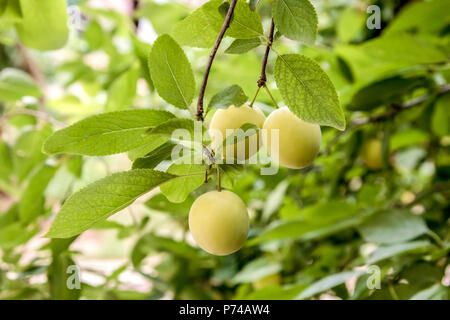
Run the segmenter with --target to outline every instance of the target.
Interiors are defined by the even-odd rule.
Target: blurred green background
[[[280,36],[273,45],[279,53],[300,53],[317,61],[334,83],[347,119],[347,131],[322,126],[322,143],[320,155],[311,167],[300,170],[281,169],[276,176],[260,176],[260,165],[249,166],[230,175],[229,187],[242,198],[249,208],[251,228],[246,246],[235,254],[224,257],[211,256],[196,246],[188,230],[187,215],[195,196],[215,188],[213,182],[203,185],[183,203],[171,203],[156,189],[104,223],[72,239],[51,241],[42,237],[66,198],[87,184],[111,173],[130,169],[131,162],[127,154],[91,158],[71,155],[47,156],[41,152],[42,142],[54,131],[90,115],[133,108],[165,109],[183,115],[188,113],[168,105],[155,92],[147,67],[147,54],[158,34],[171,33],[175,25],[206,1],[138,1],[114,0],[68,1],[69,41],[59,50],[46,50],[54,45],[35,41],[48,34],[34,35],[20,27],[21,13],[7,0],[0,0],[0,299],[406,299],[449,299],[450,269],[448,265],[450,245],[449,183],[450,167],[450,62],[450,2],[445,0],[421,1],[381,0],[377,1],[313,0],[319,19],[319,34],[315,45],[306,46]],[[265,49],[262,45],[244,54],[228,54],[224,52],[233,40],[225,37],[211,71],[205,101],[224,88],[237,83],[250,98],[254,95]],[[185,51],[194,70],[198,90],[210,50],[184,46]],[[82,289],[70,290],[66,286],[67,266],[78,265]],[[369,5],[377,5],[380,10],[381,29],[368,29],[365,22],[372,14],[365,11]],[[272,75],[276,55],[271,53],[268,65],[268,85],[279,104],[284,105]],[[257,8],[267,34],[270,23],[271,1],[261,0]],[[256,103],[267,115],[274,107],[269,96],[262,90]],[[52,29],[49,34],[66,32]]]

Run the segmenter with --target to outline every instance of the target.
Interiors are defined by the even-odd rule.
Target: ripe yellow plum
[[[220,191],[211,191],[202,195],[195,200],[189,212],[189,228],[196,243],[204,250],[211,254],[221,256],[233,253],[240,249],[244,244],[248,234],[249,226],[249,218],[247,208],[244,202],[235,193],[225,190]]]
[[[258,290],[268,286],[273,286],[280,285],[281,281],[281,278],[279,273],[275,273],[264,277],[257,280],[252,283],[255,290]]]
[[[297,169],[305,167],[312,163],[316,156],[320,148],[321,140],[321,134],[320,125],[306,122],[300,119],[296,116],[285,106],[272,112],[267,118],[263,126],[265,131],[262,135],[264,145],[274,161],[288,168]]]
[[[382,154],[382,142],[378,139],[370,139],[365,145],[363,149],[363,160],[365,164],[369,169],[374,170],[378,170],[382,168],[383,167]]]
[[[230,162],[227,163],[235,162],[232,160],[244,161],[254,155],[260,149],[260,133],[258,132],[243,139],[244,135],[240,135],[241,139],[235,139],[236,143],[224,145],[224,140],[233,133],[240,137],[235,131],[246,124],[256,125],[255,126],[261,129],[265,120],[265,117],[261,110],[255,106],[251,107],[247,104],[245,104],[239,107],[232,105],[227,108],[216,111],[211,120],[209,128],[209,133],[211,137],[211,142],[213,150],[217,153],[222,154],[223,158]]]

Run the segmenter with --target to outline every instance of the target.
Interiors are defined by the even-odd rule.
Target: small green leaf
[[[132,204],[136,199],[159,185],[177,177],[175,175],[149,169],[137,169],[124,172],[116,173],[88,185],[68,198],[53,222],[46,236],[52,238],[67,238],[78,234],[88,229],[100,221],[104,220]]]
[[[238,39],[234,40],[231,44],[225,51],[225,53],[232,54],[240,54],[248,52],[248,51],[257,47],[262,44],[260,38],[251,38],[249,39]]]
[[[233,145],[250,138],[251,137],[256,134],[259,134],[260,128],[256,125],[252,123],[244,123],[241,127],[235,130],[223,140],[222,147],[226,147],[228,145]]]
[[[299,218],[291,220],[268,229],[264,231],[256,237],[247,242],[249,246],[264,242],[282,239],[296,238],[305,241],[313,239],[317,239],[331,235],[343,230],[359,225],[366,215],[362,213],[358,215],[358,207],[343,201],[331,201],[326,203],[319,203],[313,206],[306,207],[298,213]]]
[[[230,280],[234,283],[249,283],[279,272],[282,268],[281,264],[274,261],[272,261],[266,257],[263,257],[253,260],[245,265],[240,272],[239,272]]]
[[[172,164],[167,171],[168,173],[178,175],[180,176],[165,184],[160,187],[161,191],[167,198],[170,202],[180,203],[185,201],[189,195],[191,191],[196,189],[202,185],[204,181],[205,167],[201,165],[193,164]]]
[[[361,225],[358,229],[364,239],[369,242],[382,243],[394,243],[406,241],[413,239],[427,232],[428,229],[423,219],[418,216],[402,210],[394,210],[390,211],[383,211],[371,217]]]
[[[450,291],[448,286],[445,286],[441,284],[435,284],[430,287],[426,289],[420,291],[414,294],[409,300],[449,300],[450,296]]]
[[[51,154],[56,153],[67,153],[96,156],[105,155],[124,152],[144,145],[150,142],[153,138],[145,132],[175,117],[170,113],[165,111],[140,109],[106,113],[89,117],[82,120],[64,129],[58,131],[48,138],[43,147],[44,152]]]
[[[141,168],[152,169],[156,167],[160,162],[169,158],[173,149],[176,144],[171,141],[169,141],[153,150],[143,157],[136,159],[133,163],[132,169],[137,169]]]
[[[423,87],[429,87],[431,83],[428,78],[420,76],[407,78],[407,77],[396,76],[372,83],[362,88],[355,93],[351,101],[347,107],[348,110],[358,110],[368,111],[380,106],[395,102],[402,102],[405,96],[412,93],[415,89]]]
[[[276,26],[281,33],[290,39],[302,41],[308,44],[312,44],[316,38],[318,21],[317,15],[313,5],[311,4],[309,0],[275,0],[273,4],[273,18]]]
[[[156,40],[150,53],[148,62],[152,79],[155,86],[160,96],[169,103],[179,108],[188,109],[193,99],[195,88],[195,81],[191,66],[185,54],[179,45],[168,35],[162,35]]]
[[[376,249],[370,256],[366,264],[374,264],[385,259],[389,258],[403,254],[415,251],[422,250],[431,246],[431,243],[428,241],[415,241],[411,242],[394,244],[389,246],[381,246]]]
[[[174,131],[178,129],[182,129],[186,130],[193,138],[195,124],[193,120],[185,118],[174,118],[176,119],[171,119],[161,124],[154,128],[149,130],[149,134],[154,135],[166,136],[167,138],[171,138]]]
[[[439,136],[445,136],[450,134],[450,94],[446,94],[440,97],[439,97],[437,101],[435,102],[432,116],[431,121],[431,126],[433,133]]]
[[[139,158],[144,156],[150,152],[154,150],[165,143],[171,138],[163,134],[159,135],[155,134],[156,135],[151,135],[152,139],[145,144],[137,148],[133,149],[128,152],[128,158],[132,161],[134,161]]]
[[[58,168],[46,165],[43,165],[30,179],[26,188],[21,197],[19,208],[19,213],[20,219],[22,223],[27,224],[35,218],[43,213],[43,208],[45,200],[44,196],[44,192],[51,179],[52,179],[57,169]]]
[[[446,19],[442,17],[443,13],[450,12],[450,2],[443,0],[430,1],[412,2],[402,8],[400,12],[392,22],[383,30],[383,34],[390,35],[405,32],[438,32],[448,26],[448,18]]]
[[[238,85],[234,85],[229,87],[222,90],[213,96],[208,106],[208,109],[215,108],[227,108],[231,105],[238,107],[242,106],[248,100],[248,96],[246,96],[242,88]]]
[[[40,90],[37,86],[34,80],[28,74],[21,70],[10,68],[4,68],[0,73],[0,101],[13,101],[18,100],[25,96],[40,97],[42,94]]]
[[[161,193],[154,196],[148,200],[145,204],[148,208],[162,212],[164,212],[170,215],[176,216],[187,217],[189,213],[191,207],[195,199],[193,196],[189,196],[184,202],[178,203],[174,203],[169,201],[164,194]]]
[[[331,289],[346,282],[346,281],[352,277],[361,275],[363,273],[360,271],[344,271],[346,272],[337,273],[324,278],[314,283],[301,292],[296,298],[298,300],[302,300],[313,296],[324,291]]]
[[[16,26],[21,41],[28,47],[40,50],[54,50],[63,47],[67,42],[69,34],[66,0],[20,0],[20,4],[23,18],[21,23]]]
[[[252,11],[249,6],[245,1],[238,1],[235,8],[230,26],[225,35],[238,39],[247,39],[262,36],[264,36],[264,32],[259,14],[255,11]]]
[[[194,47],[205,48],[212,47],[216,40],[218,34],[216,30],[220,22],[219,20],[215,21],[208,18],[207,11],[212,5],[215,6],[220,4],[221,0],[216,0],[205,3],[204,5],[197,9],[184,19],[176,24],[171,34],[180,45],[185,45]]]
[[[105,108],[106,111],[116,111],[126,109],[132,106],[133,101],[136,93],[136,86],[139,74],[139,70],[136,65],[135,65],[118,76],[111,85],[108,89],[108,97],[107,102]]]
[[[394,36],[389,36],[377,37],[358,45],[342,45],[336,47],[336,53],[344,59],[349,66],[355,81],[361,84],[370,83],[386,76],[390,76],[399,70],[422,64],[430,64],[448,61],[446,53],[428,38],[423,36],[415,35],[410,35],[406,33],[402,33]]]
[[[342,11],[336,25],[336,32],[339,39],[343,42],[350,42],[362,31],[365,26],[366,20],[366,15],[364,11],[355,7],[349,6]]]
[[[260,17],[258,13],[251,10],[248,4],[244,1],[238,1],[235,7],[230,25],[225,35],[238,39],[247,39],[264,36],[263,29]],[[224,17],[220,10],[224,1],[220,0],[213,0],[208,2],[202,7],[206,18],[208,21],[208,27],[213,28],[216,33],[215,38],[223,25]]]
[[[46,159],[46,155],[41,151],[43,143],[52,133],[52,129],[50,125],[46,125],[40,130],[36,130],[26,131],[17,139],[13,149],[13,163],[15,172],[18,177],[19,181],[23,181],[33,169]]]
[[[305,121],[334,127],[340,130],[344,130],[345,126],[345,117],[339,102],[336,90],[326,73],[322,70],[316,62],[304,56],[295,54],[287,54],[278,57],[275,66],[275,79],[282,96],[291,111],[301,119]]]
[[[0,17],[3,21],[8,22],[16,23],[21,21],[22,19],[22,14],[20,5],[20,1],[14,0],[4,0],[0,1]]]

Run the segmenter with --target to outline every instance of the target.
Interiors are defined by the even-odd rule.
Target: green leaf
[[[403,8],[393,21],[383,30],[383,34],[388,35],[399,33],[407,31],[414,32],[438,32],[448,25],[450,21],[448,17],[443,17],[443,12],[450,12],[450,2],[443,0],[435,0],[431,1],[413,2]]]
[[[370,256],[366,264],[374,264],[385,259],[400,255],[407,253],[425,249],[430,247],[431,243],[428,241],[415,241],[411,242],[394,244],[389,246],[381,246],[376,249]]]
[[[193,164],[172,164],[167,171],[168,173],[181,176],[166,183],[160,187],[162,193],[166,196],[168,200],[172,202],[179,203],[184,202],[192,191],[196,189],[202,185],[204,181],[205,167],[201,165]]]
[[[190,119],[182,118],[175,118],[177,119],[172,119],[163,123],[152,129],[150,131],[151,134],[166,135],[169,137],[171,136],[173,131],[177,129],[184,129],[189,131],[189,133],[193,133],[194,131],[194,121]]]
[[[336,32],[339,39],[343,42],[349,42],[355,38],[362,30],[365,26],[366,19],[366,15],[364,11],[358,8],[353,7],[349,6],[341,13],[336,25]]]
[[[259,14],[255,11],[252,11],[249,6],[245,1],[238,1],[235,8],[230,25],[226,32],[226,36],[229,36],[238,39],[248,39],[261,36],[264,36],[264,32]]]
[[[395,102],[399,103],[402,102],[404,97],[412,93],[415,89],[430,86],[430,80],[425,77],[411,77],[409,78],[400,76],[396,76],[372,83],[358,90],[347,107],[348,110],[362,110],[366,111],[371,110],[379,106]]]
[[[162,35],[156,40],[150,53],[148,62],[152,79],[155,86],[160,96],[169,103],[179,108],[188,109],[193,99],[195,88],[195,81],[191,66],[185,54],[179,45],[168,35]]]
[[[14,0],[3,0],[1,1],[0,2],[0,17],[3,21],[15,23],[20,22],[22,19],[22,14],[20,6],[20,1]]]
[[[0,101],[13,101],[18,100],[25,96],[40,97],[42,94],[40,90],[37,86],[34,80],[28,74],[21,70],[17,69],[9,68],[4,68],[0,73]]]
[[[6,249],[12,249],[29,241],[39,230],[36,228],[26,228],[19,222],[14,222],[0,229],[0,248]]]
[[[237,85],[233,85],[220,91],[212,97],[207,109],[216,108],[227,108],[231,105],[238,107],[242,106],[248,99],[241,87]]]
[[[51,126],[47,125],[40,130],[25,131],[23,134],[19,136],[13,149],[13,160],[14,170],[18,177],[19,181],[23,181],[28,175],[37,165],[45,160],[46,156],[41,150],[44,142],[50,135],[52,131]]]
[[[415,35],[403,34],[398,35],[378,37],[358,45],[342,45],[336,47],[336,53],[344,59],[350,67],[355,80],[361,84],[372,82],[386,76],[390,76],[399,70],[422,64],[429,64],[443,62],[447,61],[447,55],[437,46],[431,42],[428,38]]]
[[[20,219],[22,223],[27,224],[35,218],[43,213],[43,208],[45,200],[44,196],[44,192],[51,179],[52,179],[56,171],[57,167],[43,165],[30,179],[26,188],[21,197],[19,208],[19,213]]]
[[[418,129],[410,128],[412,129],[405,130],[398,132],[391,136],[390,141],[390,149],[393,151],[403,148],[415,145],[419,145],[425,143],[429,141],[429,135],[426,131]]]
[[[185,242],[176,241],[170,238],[157,236],[152,233],[147,233],[138,240],[131,253],[131,260],[134,266],[138,267],[140,263],[149,253],[154,252],[162,251],[163,252],[169,252],[173,255],[177,257],[181,257],[190,260],[197,260],[201,258],[201,252],[197,249],[191,246]]]
[[[175,145],[176,145],[173,141],[169,141],[153,150],[143,157],[136,159],[133,163],[132,168],[137,169],[142,168],[151,169],[155,168],[158,164],[164,160],[167,160],[170,156]]]
[[[445,136],[450,134],[450,94],[446,94],[438,98],[439,99],[435,103],[432,115],[431,124],[432,132],[439,136]]]
[[[428,229],[423,219],[420,217],[403,210],[394,210],[390,211],[383,211],[371,217],[362,224],[358,229],[364,239],[369,242],[382,243],[394,243],[406,241],[413,239],[427,232]]]
[[[132,161],[134,161],[139,158],[144,156],[157,148],[167,142],[167,141],[171,138],[163,134],[159,135],[155,134],[150,136],[153,138],[150,141],[143,145],[137,148],[133,149],[128,152],[128,158]]]
[[[8,178],[11,174],[13,170],[13,166],[11,150],[10,146],[5,142],[4,141],[0,141],[0,163],[2,164],[0,167],[0,179],[8,180]]]
[[[232,54],[240,54],[245,53],[261,45],[261,41],[260,38],[252,38],[248,39],[238,39],[234,40],[231,44],[225,51],[225,53]]]
[[[105,108],[106,111],[116,111],[126,109],[132,106],[133,101],[136,93],[136,87],[139,74],[139,70],[136,65],[122,73],[117,79],[116,78],[108,89],[108,97],[107,102]]]
[[[168,201],[166,197],[161,192],[148,200],[144,203],[148,208],[176,216],[187,217],[189,213],[191,207],[195,199],[193,196],[188,196],[184,202],[179,203],[175,203]]]
[[[185,45],[193,47],[206,48],[212,47],[216,40],[218,34],[217,30],[217,23],[221,22],[212,20],[208,17],[207,9],[213,6],[218,6],[221,1],[219,0],[208,2],[193,12],[186,18],[175,25],[171,34],[180,45]]]
[[[105,155],[124,152],[144,145],[152,141],[153,137],[145,132],[174,117],[171,113],[164,111],[140,109],[106,113],[89,117],[82,120],[68,127],[58,131],[48,138],[43,147],[44,152],[51,154],[56,153],[67,153],[96,156]]]
[[[418,292],[413,295],[409,300],[449,300],[450,296],[450,288],[441,284],[434,284],[434,285],[428,288]]]
[[[337,273],[324,278],[314,283],[301,292],[296,298],[298,300],[302,300],[313,296],[324,291],[331,289],[337,286],[345,283],[350,278],[355,276],[359,276],[363,272],[353,271],[347,271],[345,272]]]
[[[250,262],[245,265],[231,280],[234,283],[249,283],[260,279],[269,275],[275,274],[281,270],[282,266],[278,263],[271,260],[265,257],[261,257]]]
[[[52,238],[67,238],[78,234],[88,229],[100,221],[104,220],[132,204],[136,199],[161,184],[175,178],[172,174],[156,171],[149,169],[137,169],[124,172],[116,173],[88,185],[68,198],[54,220],[46,236]]]
[[[241,299],[248,300],[293,300],[305,287],[304,283],[299,285],[281,287],[279,286],[271,286],[265,287],[256,291],[254,291],[247,295]]]
[[[356,215],[359,208],[343,201],[331,201],[327,203],[320,203],[316,205],[307,207],[299,212],[300,218],[283,223],[275,226],[264,231],[256,237],[248,241],[249,246],[264,242],[283,239],[293,238],[297,238],[304,241],[308,240],[321,238],[358,225],[363,221],[365,214]]]
[[[274,189],[268,194],[267,198],[262,215],[262,219],[266,221],[279,209],[281,205],[288,187],[289,185],[289,181],[285,180],[284,180],[278,184],[275,189]]]
[[[313,5],[311,4],[309,0],[275,0],[273,4],[272,10],[274,22],[279,31],[284,35],[290,39],[302,41],[308,44],[313,44],[316,37],[318,21],[317,15]]]
[[[295,54],[287,54],[278,57],[275,66],[275,79],[282,96],[291,111],[302,120],[319,124],[331,126],[343,131],[345,127],[345,118],[339,102],[337,94],[333,84],[325,73],[316,62],[304,56]]]
[[[69,34],[67,9],[66,4],[66,0],[20,0],[20,4],[23,18],[21,23],[16,26],[21,41],[28,47],[40,50],[54,50],[63,47],[67,42]]]

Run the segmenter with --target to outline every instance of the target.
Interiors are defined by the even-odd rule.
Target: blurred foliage
[[[48,5],[48,10],[32,10],[27,0],[16,1],[0,0],[0,291],[0,299],[159,299],[310,299],[326,294],[343,299],[449,299],[450,198],[450,91],[450,8],[447,0],[416,1],[378,0],[313,1],[319,20],[316,44],[303,45],[276,34],[274,48],[280,53],[300,53],[318,63],[335,85],[347,122],[347,130],[342,132],[330,127],[323,127],[321,153],[312,166],[301,170],[280,169],[276,175],[260,175],[260,165],[223,168],[223,186],[237,193],[248,206],[251,217],[251,228],[247,245],[235,254],[224,257],[211,256],[195,246],[188,232],[187,215],[196,196],[215,188],[215,175],[206,185],[194,180],[183,194],[172,194],[181,184],[167,185],[135,210],[134,220],[127,222],[108,220],[92,226],[94,230],[114,230],[115,241],[133,243],[125,262],[111,273],[97,272],[102,284],[94,285],[82,278],[81,290],[66,290],[67,266],[82,260],[84,253],[70,249],[78,237],[40,241],[53,216],[72,193],[96,179],[108,175],[111,157],[88,158],[80,155],[47,155],[42,152],[42,144],[54,131],[88,116],[131,108],[169,111],[179,117],[189,117],[193,110],[178,110],[158,96],[147,65],[147,57],[153,41],[159,35],[183,29],[179,23],[197,9],[176,1],[142,1],[132,17],[113,9],[93,7],[88,1],[68,1],[71,9],[68,17],[58,14],[62,3]],[[253,97],[265,47],[253,37],[247,42],[225,38],[213,64],[206,93],[205,106],[218,93],[234,85],[240,86],[239,96]],[[196,83],[200,83],[209,52],[211,28],[205,35],[206,48],[182,47],[192,67]],[[162,131],[158,138],[129,152],[128,159],[145,159],[144,166],[155,165],[163,159],[149,153],[167,142]],[[131,270],[151,283],[151,289],[139,290],[128,287],[120,276]],[[381,29],[368,30],[366,7],[373,4],[381,7]],[[268,64],[268,86],[280,106],[284,103],[273,76],[276,55],[271,53]],[[255,6],[267,33],[270,23],[272,1],[262,0]],[[379,140],[379,164],[372,166],[364,151],[367,143],[373,139]],[[367,283],[372,265],[378,265],[381,279],[379,289],[368,289]],[[256,102],[267,115],[274,107],[271,98],[262,89]],[[26,26],[41,24],[34,12],[42,15],[51,31],[27,30]],[[170,167],[169,173],[191,172],[199,169]],[[69,30],[51,26],[67,19],[71,22]],[[120,170],[130,170],[131,162],[126,159]],[[22,19],[33,19],[25,26]],[[195,89],[190,87],[190,100]]]

